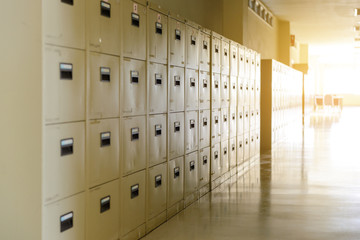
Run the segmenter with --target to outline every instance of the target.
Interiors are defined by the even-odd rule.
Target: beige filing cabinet
[[[198,69],[199,67],[199,53],[200,43],[199,32],[200,26],[194,23],[187,21],[186,26],[186,67],[189,68],[194,69]]]
[[[151,63],[150,62],[148,66],[149,74],[149,114],[166,113],[167,111],[167,89],[168,85],[167,70],[167,66],[163,64]]]
[[[248,107],[244,107],[244,132],[249,132],[250,130],[250,117],[251,113],[250,112],[250,108]]]
[[[43,174],[43,197],[44,203],[50,203],[70,196],[85,190],[85,126],[84,122],[79,122],[75,123],[71,123],[55,125],[50,125],[45,127],[44,145]]]
[[[239,165],[243,163],[244,161],[244,139],[243,135],[239,135],[241,136],[237,136],[237,165]]]
[[[185,32],[186,27],[184,23],[185,21],[184,19],[179,16],[175,16],[171,14],[170,13],[169,24],[169,39],[170,61],[170,65],[175,66],[184,67],[185,65],[185,54],[186,30]]]
[[[119,180],[115,180],[106,184],[90,189],[87,198],[86,221],[86,239],[91,240],[96,240],[100,239],[109,240],[114,240],[118,239],[119,231]]]
[[[236,77],[236,79],[239,75],[239,70],[238,72],[239,64],[239,44],[233,41],[231,41],[230,44],[230,75]]]
[[[169,89],[170,89],[169,96],[170,100],[169,105],[169,111],[172,112],[184,111],[185,99],[184,101],[185,95],[185,84],[184,73],[185,69],[183,68],[171,66],[170,68]]]
[[[121,89],[121,94],[122,110],[123,116],[145,115],[146,111],[146,73],[145,62],[131,59],[124,59],[123,64],[123,79]]]
[[[238,62],[239,66],[238,64],[239,77],[240,79],[244,79],[245,77],[245,48],[241,45],[239,45],[238,51],[239,57]]]
[[[221,70],[221,36],[218,34],[214,32],[212,32],[211,39],[211,59],[212,67],[211,69],[212,73],[216,73],[220,74]]]
[[[85,240],[85,193],[81,193],[60,201],[47,205],[43,208],[43,216],[42,239],[53,239],[66,240],[70,239],[77,240]]]
[[[42,5],[43,9],[43,34],[45,43],[74,48],[81,49],[85,49],[85,0],[80,0],[76,1],[70,0],[64,0],[62,1],[43,1]]]
[[[85,51],[51,46],[45,46],[44,50],[44,118],[45,124],[54,123],[77,121],[85,120]]]
[[[145,169],[146,163],[146,120],[145,116],[141,116],[137,117],[130,117],[121,119],[121,140],[120,144],[121,147],[120,151],[121,155],[120,162],[121,160],[122,174],[124,176],[133,173],[140,170]]]
[[[211,156],[210,175],[211,181],[212,181],[220,177],[222,168],[220,167],[222,166],[221,159],[221,148],[220,143],[215,143],[217,144],[212,145],[211,150]]]
[[[221,75],[221,88],[220,92],[221,100],[221,108],[229,108],[230,100],[230,79],[228,75]]]
[[[243,107],[238,107],[237,116],[237,136],[243,135],[244,131],[244,120]]]
[[[237,105],[238,107],[243,106],[244,106],[245,96],[245,90],[244,83],[244,79],[239,77],[238,79],[237,88],[238,89],[237,92]]]
[[[131,236],[137,236],[138,238],[142,237],[145,232],[145,200],[146,202],[145,193],[146,192],[145,185],[145,171],[141,171],[125,177],[123,177],[121,181],[120,196],[121,201],[120,206],[120,236],[124,237],[128,234]]]
[[[90,187],[96,186],[117,178],[119,177],[119,150],[120,146],[119,139],[119,119],[108,119],[104,120],[96,120],[90,121],[89,128],[89,133],[87,136],[87,151],[89,154],[87,158],[87,163],[89,167],[88,176]]]
[[[149,24],[148,32],[149,40],[149,61],[154,62],[166,64],[167,60],[168,34],[167,35],[168,27],[168,21],[167,12],[159,6],[149,2],[150,8],[148,12]]]
[[[184,189],[184,156],[177,158],[168,162],[168,185],[169,183],[168,190],[169,188],[168,197],[168,208],[172,206],[183,199]]]
[[[218,108],[217,110],[212,110],[211,115],[211,144],[220,143],[221,139],[221,119],[222,117],[221,112]]]
[[[199,132],[200,138],[199,143],[201,148],[209,147],[210,145],[210,130],[211,126],[210,121],[210,110],[201,110],[200,113],[200,128]]]
[[[212,74],[211,85],[211,108],[213,109],[217,109],[221,107],[221,102],[222,98],[221,93],[221,79],[220,74],[216,73],[214,73]]]
[[[238,104],[237,105],[238,101],[237,99],[238,91],[238,85],[237,87],[238,82],[238,78],[234,76],[230,76],[230,82],[229,86],[230,94],[230,104],[229,104],[231,108],[236,108]]]
[[[221,141],[224,141],[229,139],[229,120],[230,122],[229,115],[229,110],[228,108],[224,108],[222,109],[221,110],[221,123],[220,121],[221,127]]]
[[[230,169],[232,169],[236,167],[237,165],[237,138],[235,137],[230,139],[229,140],[229,159]]]
[[[90,51],[98,52],[120,56],[120,30],[119,26],[120,22],[120,0],[110,0],[106,1],[96,0],[87,0],[85,4],[86,4],[87,26],[87,33],[89,41]]]
[[[221,166],[221,176],[229,171],[229,141],[227,140],[221,142],[221,162],[220,160]]]
[[[167,198],[167,165],[168,164],[165,163],[149,168],[147,176],[147,187],[148,191],[147,198],[147,219],[149,220],[155,217],[166,210]]]
[[[185,115],[185,153],[189,153],[198,149],[199,144],[198,132],[199,128],[198,119],[199,112],[197,111],[193,111],[189,112],[186,112]]]
[[[236,108],[230,108],[229,117],[229,138],[232,138],[237,136],[237,113]]]
[[[168,134],[169,140],[169,159],[171,159],[184,155],[184,146],[185,128],[186,128],[185,124],[184,113],[170,113],[169,116],[169,130]]]
[[[184,195],[187,196],[190,194],[195,192],[198,188],[198,153],[197,151],[192,153],[185,156],[184,175]]]
[[[210,109],[211,98],[210,95],[210,73],[208,72],[200,71],[199,76],[199,102],[200,100],[199,106],[200,110],[203,110]]]
[[[230,40],[223,37],[221,39],[221,74],[225,75],[229,75],[230,73]]]
[[[89,115],[91,119],[108,118],[115,117],[119,117],[119,90],[120,76],[119,67],[120,65],[118,57],[113,57],[113,56],[95,53],[90,53],[90,69],[89,102]]]
[[[199,72],[198,70],[186,69],[185,72],[186,72],[185,87],[185,110],[189,111],[190,110],[197,110],[199,107]]]
[[[245,161],[249,160],[250,154],[250,134],[251,133],[248,132],[244,133],[244,161]]]
[[[149,150],[149,166],[153,166],[166,161],[167,159],[167,123],[166,114],[161,114],[163,115],[150,115],[149,118],[149,140],[148,144]]]
[[[207,148],[200,149],[199,154],[199,188],[201,188],[208,184],[210,180],[210,162],[211,152],[210,147],[205,147]]]
[[[211,31],[207,29],[201,28],[200,33],[200,42],[199,46],[200,50],[199,57],[200,61],[199,66],[200,71],[209,72],[210,72],[211,60],[210,62],[211,51],[210,53],[211,48],[210,43],[211,36]]]
[[[146,56],[146,13],[146,1],[144,0],[130,1],[132,0],[123,0],[122,19],[122,28],[124,33],[127,34],[122,34],[123,46],[123,56],[125,57],[143,60],[145,60]]]

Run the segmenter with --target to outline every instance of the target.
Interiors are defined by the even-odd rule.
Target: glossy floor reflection
[[[345,108],[341,116],[336,113],[327,113],[315,114],[306,121],[306,125],[303,132],[300,128],[290,130],[288,139],[273,148],[272,154],[261,156],[260,163],[243,177],[230,180],[149,234],[143,239],[215,239],[278,239],[360,239],[360,167],[359,146],[360,127],[358,127],[360,116],[360,108]]]

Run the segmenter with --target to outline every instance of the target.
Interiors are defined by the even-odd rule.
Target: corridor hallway
[[[299,128],[293,128],[288,133],[288,138],[274,147],[271,155],[262,155],[260,163],[242,177],[229,180],[158,228],[144,238],[148,240],[153,239],[202,239],[206,240],[233,239],[264,239],[268,240],[299,239],[347,239],[360,239],[360,172],[359,141],[360,129],[357,125],[360,118],[360,108],[345,108],[341,114],[333,113],[317,113],[306,120],[304,131]]]

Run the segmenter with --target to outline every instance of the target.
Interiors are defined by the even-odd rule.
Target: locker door
[[[186,112],[185,115],[185,153],[189,153],[196,150],[198,147],[198,111],[193,111],[189,112]]]
[[[204,148],[210,146],[210,126],[211,128],[210,121],[210,110],[203,110],[201,111],[200,112],[200,148]]]
[[[165,15],[156,11],[150,9],[148,15],[149,13],[149,27],[148,31],[149,37],[149,60],[152,62],[156,62],[166,64],[167,62],[167,41],[168,17]]]
[[[223,39],[221,42],[221,74],[229,75],[230,74],[229,70],[230,68],[230,47],[229,40]]]
[[[240,64],[238,66],[239,76],[242,80],[243,79],[246,77],[245,74],[245,54],[244,47],[240,45],[238,50],[239,54],[239,59],[238,63]]]
[[[249,81],[250,79],[251,63],[251,50],[246,48],[245,46],[244,49],[244,54],[245,58],[244,63],[245,66],[244,67],[245,81]]]
[[[236,108],[230,108],[229,119],[230,119],[229,122],[229,138],[232,138],[237,136],[237,119],[238,121],[237,116]]]
[[[221,40],[218,38],[214,36],[212,36],[212,56],[211,60],[212,64],[212,72],[215,73],[220,73],[221,69],[220,67],[221,65],[221,55],[220,51],[221,47]]]
[[[229,171],[229,141],[227,140],[221,142],[221,174],[224,174]]]
[[[249,132],[250,130],[250,111],[249,107],[245,107],[244,110],[244,116],[245,114],[244,121],[244,132]]]
[[[173,160],[169,161],[168,166],[169,187],[168,200],[168,207],[172,206],[183,199],[184,189],[184,157],[180,157]]]
[[[211,93],[212,91],[211,97],[212,101],[211,104],[211,108],[213,109],[217,109],[221,107],[221,85],[220,74],[214,73],[212,75]]]
[[[196,191],[197,191],[198,187],[198,153],[196,150],[196,152],[189,154],[185,156],[185,162],[184,169],[185,173],[184,182],[184,195],[186,196]]]
[[[256,111],[252,109],[250,112],[250,130],[252,130],[256,129]]]
[[[157,215],[166,210],[167,198],[167,163],[162,164],[158,165],[151,168],[149,170],[147,182],[148,191],[147,200],[148,211],[147,215],[147,219],[150,219],[157,216]]]
[[[166,65],[153,63],[149,63],[149,110],[150,114],[159,113],[165,113],[167,110],[167,85],[168,81],[167,76],[167,69]]]
[[[184,67],[185,61],[185,24],[181,22],[171,18],[169,19],[170,29],[170,33],[169,31],[170,37],[170,65]]]
[[[250,133],[250,157],[254,157],[255,156],[256,146],[256,132],[252,130]]]
[[[98,52],[120,56],[120,30],[119,26],[120,22],[120,2],[116,0],[103,1],[101,0],[93,0],[91,1],[86,1],[86,5],[88,26],[88,32],[90,51]]]
[[[128,59],[123,59],[124,66],[122,91],[122,111],[124,116],[142,115],[146,113],[146,79],[145,62],[136,60]]]
[[[250,160],[249,159],[250,155],[250,133],[248,132],[244,134],[244,161]]]
[[[199,66],[201,71],[210,72],[210,63],[211,65],[210,58],[210,35],[206,33],[202,32],[200,32],[200,52],[199,56],[200,60],[200,64]]]
[[[231,53],[230,58],[231,58],[230,62],[231,72],[231,76],[238,77],[238,69],[239,65],[238,60],[239,55],[238,50],[238,44],[234,42],[231,42],[231,47],[230,45],[231,51]]]
[[[184,68],[175,67],[171,66],[170,69],[170,76],[169,80],[170,88],[170,104],[169,108],[170,112],[179,111],[184,111],[184,96],[185,98],[184,86],[185,82],[184,77]]]
[[[244,105],[245,97],[245,88],[244,83],[242,78],[238,78],[238,89],[237,96],[238,94],[237,98],[237,102],[238,106],[244,106],[245,104]]]
[[[242,135],[238,136],[237,137],[237,165],[239,165],[243,163],[244,159],[244,136]]]
[[[221,176],[221,156],[220,143],[216,143],[218,144],[214,144],[211,149],[211,182]]]
[[[90,53],[90,112],[89,114],[91,119],[107,118],[114,117],[119,117],[119,81],[120,83],[119,68],[120,64],[119,62],[119,58],[107,55],[95,53]]]
[[[258,108],[256,111],[256,121],[255,126],[256,124],[256,129],[260,129],[261,125],[260,111]]]
[[[237,118],[237,136],[243,135],[244,131],[244,120],[243,107],[239,107],[238,109]]]
[[[146,58],[146,7],[133,1],[127,0],[123,0],[123,31],[127,34],[123,34],[123,53],[124,57],[127,57],[136,59],[145,60]]]
[[[237,99],[238,89],[237,85],[238,79],[237,77],[231,76],[230,79],[230,86],[229,84],[230,92],[230,104],[229,104],[231,108],[236,108],[237,106]]]
[[[232,169],[237,166],[237,141],[236,136],[235,138],[231,138],[229,141],[229,155],[230,169]]]
[[[221,139],[221,116],[222,118],[221,111],[219,110],[212,110],[211,119],[211,144],[220,143]]]
[[[210,74],[211,73],[207,72],[200,71],[199,80],[199,91],[200,105],[200,109],[210,109]]]
[[[167,159],[167,131],[166,114],[161,114],[163,115],[153,115],[149,116],[149,135],[150,133],[149,140],[149,166],[153,166],[166,161]]]
[[[221,109],[221,141],[224,141],[229,139],[229,120],[230,122],[229,115],[229,109],[225,108],[227,109]]]
[[[196,70],[186,69],[186,73],[185,90],[185,104],[186,110],[197,110],[199,106],[199,81],[198,76],[199,78],[199,74],[198,70]]]
[[[170,123],[169,130],[169,145],[170,143],[169,150],[169,155],[170,153],[169,159],[171,159],[184,155],[184,136],[185,138],[184,130],[185,126],[184,121],[184,113],[170,113],[169,116],[169,125]]]
[[[199,67],[199,48],[200,44],[199,37],[199,30],[191,26],[187,25],[186,26],[186,53],[187,51],[186,58],[186,64],[187,68],[196,69],[200,68]]]
[[[210,147],[206,147],[208,148],[201,149],[199,153],[199,189],[209,183],[210,169]]]
[[[258,155],[260,154],[260,129],[257,129],[256,132],[256,153],[255,151],[256,155]]]
[[[221,108],[229,108],[230,100],[230,80],[228,75],[221,75],[221,94],[220,92],[221,98]]]

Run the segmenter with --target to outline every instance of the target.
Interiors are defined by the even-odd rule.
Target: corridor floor
[[[303,131],[299,128],[288,132],[288,139],[274,147],[271,154],[261,156],[260,163],[243,177],[229,180],[213,191],[149,234],[143,239],[169,239],[173,240],[196,239],[212,240],[225,239],[274,239],[278,240],[289,239],[338,239],[360,239],[360,169],[359,142],[360,130],[358,126],[360,118],[360,108],[345,108],[341,115],[332,113],[321,113],[315,114],[307,120]]]

